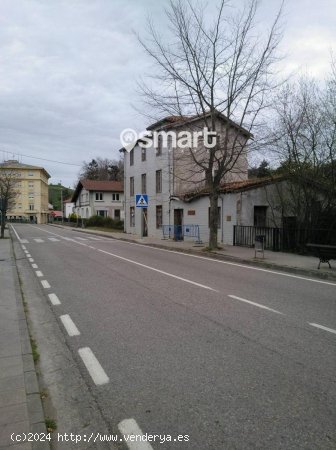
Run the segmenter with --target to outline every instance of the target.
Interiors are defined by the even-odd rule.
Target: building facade
[[[103,217],[110,217],[116,220],[124,220],[124,192],[123,183],[118,181],[100,181],[83,179],[79,181],[72,198],[72,202],[74,203],[74,212],[82,218],[88,218],[94,215],[99,215]]]
[[[187,225],[198,225],[201,233],[201,239],[206,242],[209,232],[208,219],[209,197],[202,198],[200,209],[190,208],[182,199],[185,194],[195,190],[201,190],[205,184],[205,173],[195,166],[190,153],[179,147],[174,147],[168,138],[164,146],[161,142],[154,143],[148,148],[143,148],[139,142],[129,151],[122,149],[124,156],[125,227],[125,232],[144,237],[148,236],[162,237],[164,230]],[[157,122],[146,129],[151,132],[160,131],[175,132],[200,130],[204,124],[201,119],[180,120],[170,117]],[[230,182],[246,180],[248,175],[247,152],[245,148],[237,157],[234,169],[226,174],[222,182]],[[230,129],[230,140],[237,138],[245,145],[250,136],[248,132],[231,124]],[[138,208],[135,202],[135,194],[146,194],[148,198],[148,208]],[[224,116],[218,115],[216,128],[220,136],[224,135],[227,126]],[[222,238],[222,231],[218,229],[218,240]],[[199,151],[205,151],[201,141]],[[221,198],[217,207],[222,208]]]
[[[16,195],[11,209],[7,211],[7,220],[20,220],[43,224],[48,222],[48,217],[49,213],[48,206],[48,180],[50,176],[44,168],[37,166],[22,164],[15,160],[8,160],[0,164],[0,170],[8,173],[12,173],[15,178],[15,187]]]

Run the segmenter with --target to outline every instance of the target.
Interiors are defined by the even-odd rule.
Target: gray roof
[[[0,167],[14,168],[21,169],[28,169],[41,170],[45,171],[49,178],[50,176],[50,175],[43,167],[39,166],[30,165],[21,163],[19,161],[15,160],[8,160],[1,163],[0,162]]]

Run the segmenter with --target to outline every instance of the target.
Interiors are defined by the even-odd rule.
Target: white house
[[[69,218],[69,217],[74,211],[75,204],[71,200],[71,198],[70,198],[63,200],[63,214],[65,218]]]
[[[105,217],[110,217],[119,220],[124,220],[124,194],[123,183],[118,181],[100,181],[84,179],[79,181],[72,198],[76,214],[83,218],[88,218],[94,215],[99,215]]]
[[[207,196],[198,197],[195,208],[182,199],[186,193],[201,189],[205,182],[204,174],[198,170],[193,170],[193,161],[183,149],[173,146],[172,142],[168,140],[165,146],[159,141],[148,148],[143,148],[140,140],[129,152],[124,148],[120,150],[124,153],[125,232],[142,236],[162,237],[163,233],[170,230],[170,236],[178,240],[182,237],[180,232],[176,233],[179,227],[187,225],[198,225],[202,241],[208,241],[208,216],[209,200]],[[203,122],[199,117],[195,118],[168,117],[148,127],[148,131],[167,131],[178,132],[182,130],[201,129]],[[235,169],[228,173],[222,182],[246,181],[248,169],[246,150],[237,157]],[[245,130],[229,121],[231,137],[236,136],[245,142],[250,138],[250,134]],[[135,194],[148,194],[148,208],[138,208],[135,203]],[[226,132],[228,124],[224,115],[218,114],[216,127],[220,134]],[[219,199],[218,205],[221,218],[223,213],[222,199]],[[223,232],[219,227],[217,239],[222,240]],[[184,231],[188,231],[190,236],[194,233],[194,227],[190,227]]]

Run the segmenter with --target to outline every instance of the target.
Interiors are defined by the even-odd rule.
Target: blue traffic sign
[[[148,206],[148,195],[146,194],[137,194],[136,193],[135,198],[136,207],[141,208],[147,208]]]

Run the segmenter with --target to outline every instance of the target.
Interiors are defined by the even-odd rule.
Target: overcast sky
[[[51,175],[51,182],[74,186],[81,163],[96,157],[119,158],[119,134],[125,127],[142,131],[148,124],[145,117],[135,111],[133,104],[138,102],[135,82],[149,67],[149,61],[139,46],[134,31],[144,33],[146,18],[149,13],[160,29],[165,30],[166,22],[164,11],[167,0],[0,0],[0,160],[16,158],[20,154],[59,161],[67,164],[61,164],[30,158],[26,156],[20,157],[23,163],[43,165]],[[331,48],[336,52],[336,0],[287,0],[284,17],[285,33],[280,50],[287,55],[281,66],[284,72],[307,72],[322,80],[327,76]],[[264,0],[261,4],[261,20],[265,27],[269,25],[279,5],[279,0]],[[216,0],[209,0],[208,5],[213,5]],[[234,0],[233,4],[239,4],[241,0]]]

